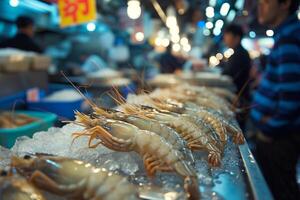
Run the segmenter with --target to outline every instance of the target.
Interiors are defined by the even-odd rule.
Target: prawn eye
[[[26,160],[28,160],[32,158],[30,155],[25,155],[23,158]]]

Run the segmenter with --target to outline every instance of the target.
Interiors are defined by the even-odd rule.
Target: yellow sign
[[[95,20],[96,18],[96,0],[58,0],[58,5],[60,16],[60,23],[61,27],[71,26],[74,25],[84,23]]]

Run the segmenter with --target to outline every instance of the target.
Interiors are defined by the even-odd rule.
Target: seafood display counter
[[[0,195],[10,195],[4,193],[3,182],[19,191],[13,180],[18,177],[37,190],[36,195],[46,192],[44,197],[40,199],[124,199],[150,199],[154,200],[163,199],[203,199],[246,200],[250,199],[267,200],[272,200],[272,196],[259,169],[235,120],[229,104],[232,98],[228,93],[201,87],[182,85],[170,88],[158,89],[149,94],[131,95],[125,100],[115,91],[119,107],[115,109],[101,108],[90,102],[94,113],[88,115],[80,112],[75,112],[76,120],[60,128],[51,128],[45,132],[37,132],[32,138],[24,137],[19,138],[11,150],[0,149],[0,167],[15,173],[9,174],[2,173],[0,180]]]

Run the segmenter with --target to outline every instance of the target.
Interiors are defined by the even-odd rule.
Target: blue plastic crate
[[[61,120],[72,120],[75,118],[74,113],[75,110],[82,111],[82,106],[84,102],[83,98],[79,100],[73,101],[68,101],[64,102],[60,101],[48,101],[32,102],[28,102],[27,105],[28,110],[39,111],[44,112],[48,112],[55,113],[60,119]]]
[[[0,128],[0,145],[1,145],[7,148],[11,148],[14,144],[17,138],[21,136],[25,136],[32,137],[32,136],[35,132],[47,130],[49,128],[53,126],[57,119],[57,117],[55,114],[49,113],[36,112],[28,111],[16,111],[16,113],[24,114],[34,118],[37,118],[38,120],[26,125],[15,128]]]

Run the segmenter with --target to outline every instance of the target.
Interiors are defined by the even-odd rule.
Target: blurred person
[[[231,77],[237,89],[236,95],[238,95],[240,112],[237,115],[237,119],[242,130],[245,130],[245,127],[249,112],[247,108],[249,104],[250,91],[249,82],[250,78],[251,60],[249,55],[247,51],[242,47],[241,43],[242,37],[243,39],[244,33],[242,27],[238,25],[234,24],[230,24],[225,28],[224,33],[223,40],[225,44],[228,48],[233,48],[234,52],[228,59],[223,68],[223,74]]]
[[[296,12],[299,7],[299,0],[260,0],[258,4],[258,19],[261,24],[266,25],[275,31],[274,37],[275,43],[267,62],[267,66],[263,74],[257,90],[254,94],[253,108],[251,114],[253,121],[260,131],[257,135],[256,149],[255,154],[258,162],[269,186],[275,198],[280,200],[283,199],[287,200],[300,199],[299,187],[296,180],[296,164],[299,157],[300,141],[300,23],[296,16]]]
[[[6,48],[11,47],[9,48],[14,48],[26,51],[31,51],[39,53],[43,53],[43,49],[33,40],[34,34],[34,20],[29,17],[25,16],[21,16],[17,18],[16,23],[18,29],[18,33],[12,38],[8,39],[0,44],[0,48]]]
[[[177,57],[172,54],[172,48],[170,44],[166,49],[165,53],[162,54],[159,60],[160,66],[160,72],[163,73],[175,73],[181,70],[185,61],[182,59]]]

